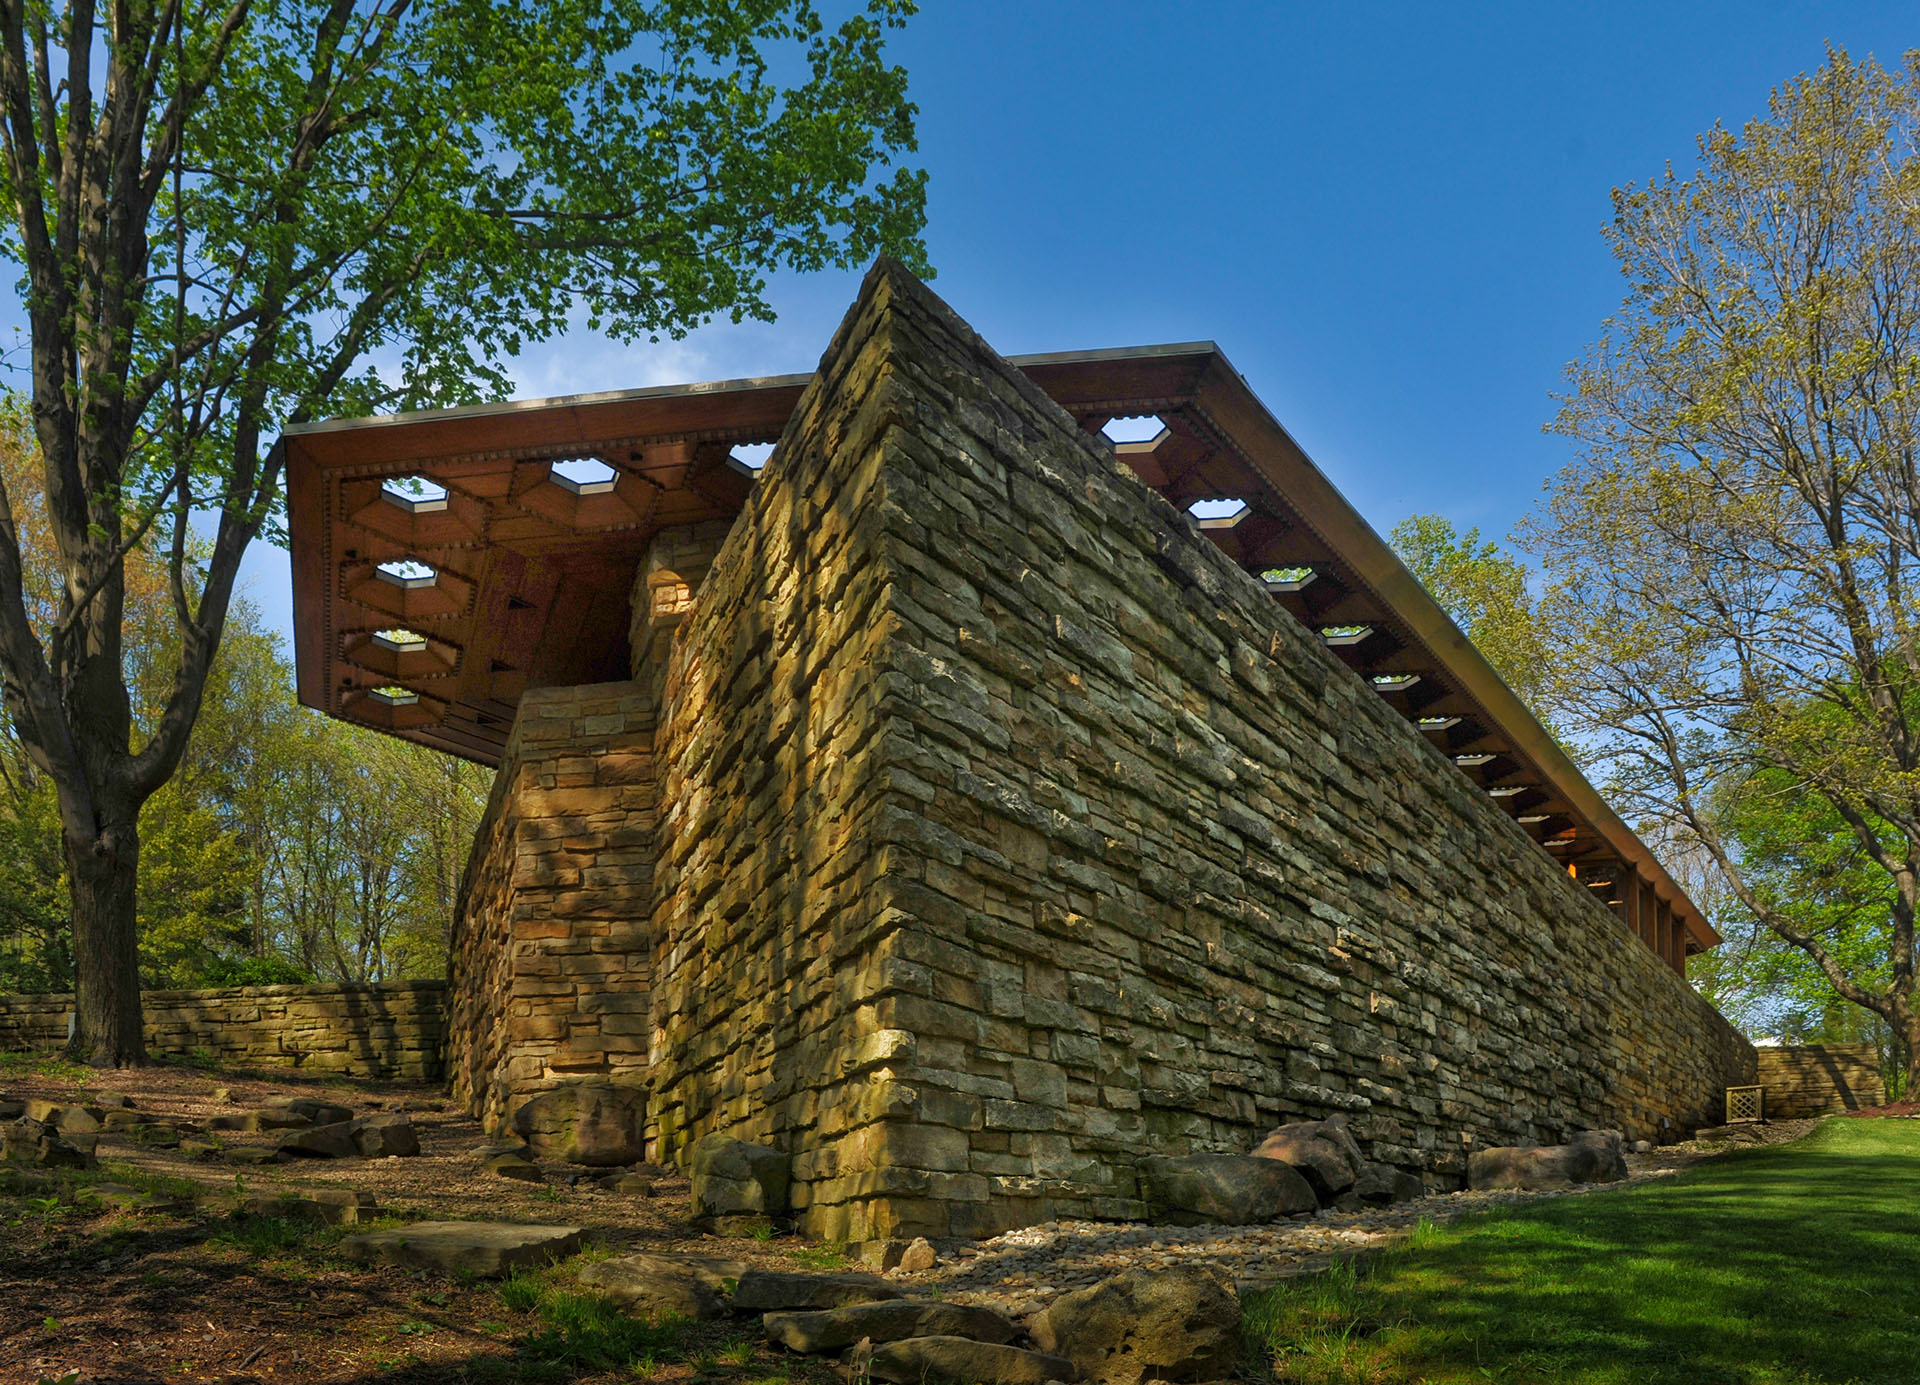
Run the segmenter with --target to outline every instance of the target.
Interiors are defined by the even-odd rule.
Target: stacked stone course
[[[646,639],[636,601],[637,682],[659,687],[650,922],[652,1140],[655,1157],[674,1161],[708,1132],[774,1144],[793,1156],[793,1201],[805,1230],[838,1241],[991,1233],[1057,1216],[1138,1217],[1140,1156],[1248,1149],[1270,1125],[1345,1111],[1373,1159],[1455,1181],[1472,1147],[1553,1142],[1593,1125],[1654,1138],[1715,1120],[1721,1087],[1752,1078],[1753,1048],[1250,577],[905,273],[882,267],[865,288],[670,640]],[[507,934],[465,935],[455,977],[484,978]],[[476,869],[503,872],[508,841],[491,825]],[[456,1002],[456,1034],[482,1015]]]
[[[225,1067],[288,1067],[310,1072],[417,1081],[440,1081],[444,1074],[446,985],[438,980],[367,985],[274,986],[144,991],[145,1043],[151,1054],[187,1057],[203,1055]],[[0,1049],[54,1048],[65,1043],[74,1002],[72,994],[0,996]]]
[[[520,1098],[585,1075],[637,1082],[645,1077],[650,965],[646,927],[654,836],[651,698],[636,684],[619,682],[532,691],[525,695],[462,883],[452,948],[449,1059],[453,1090],[492,1129],[500,1129]]]
[[[1758,1048],[1757,1084],[1764,1088],[1764,1111],[1767,1118],[1792,1119],[1880,1105],[1887,1098],[1878,1049],[1870,1043]]]

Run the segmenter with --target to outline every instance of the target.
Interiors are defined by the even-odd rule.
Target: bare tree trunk
[[[64,840],[73,912],[77,1023],[67,1048],[71,1057],[98,1067],[138,1066],[146,1063],[137,957],[137,891],[139,846],[136,808],[107,823],[93,841]]]

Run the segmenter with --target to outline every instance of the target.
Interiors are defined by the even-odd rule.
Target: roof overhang
[[[482,762],[497,764],[521,696],[529,688],[627,678],[630,585],[648,540],[662,528],[736,516],[756,481],[733,448],[777,441],[811,376],[798,375],[564,397],[295,426],[284,432],[299,695],[304,705]],[[1201,532],[1251,573],[1285,573],[1267,585],[1275,601],[1316,631],[1555,858],[1605,886],[1609,870],[1644,878],[1684,925],[1693,952],[1721,941],[1698,909],[1378,535],[1343,498],[1210,342],[1011,358],[1020,369],[1092,432],[1121,417],[1157,416],[1163,426],[1152,440],[1115,444],[1117,455],[1178,507],[1237,499],[1241,508],[1200,521]],[[409,505],[383,482],[420,476],[446,489],[445,505]],[[555,478],[553,461],[591,458],[608,481],[584,489]],[[434,581],[415,587],[380,566],[411,561],[433,570]]]

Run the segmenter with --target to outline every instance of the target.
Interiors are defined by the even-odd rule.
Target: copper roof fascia
[[[1195,402],[1330,548],[1346,561],[1378,600],[1401,622],[1458,686],[1541,772],[1548,788],[1561,794],[1615,852],[1646,875],[1703,947],[1715,946],[1723,939],[1633,831],[1616,814],[1557,743],[1399,559],[1268,410],[1218,349],[1197,384]]]

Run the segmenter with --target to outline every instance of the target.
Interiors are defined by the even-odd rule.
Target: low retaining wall
[[[438,1081],[444,1077],[445,983],[436,980],[370,985],[269,986],[144,992],[145,1040],[151,1054],[185,1056],[204,1053],[223,1066],[281,1067],[367,1077]],[[0,996],[0,1049],[54,1048],[66,1042],[74,1000],[71,993]]]
[[[1764,1088],[1764,1111],[1769,1118],[1792,1119],[1880,1105],[1886,1100],[1877,1047],[1870,1043],[1757,1048],[1758,1070],[1756,1082]]]

